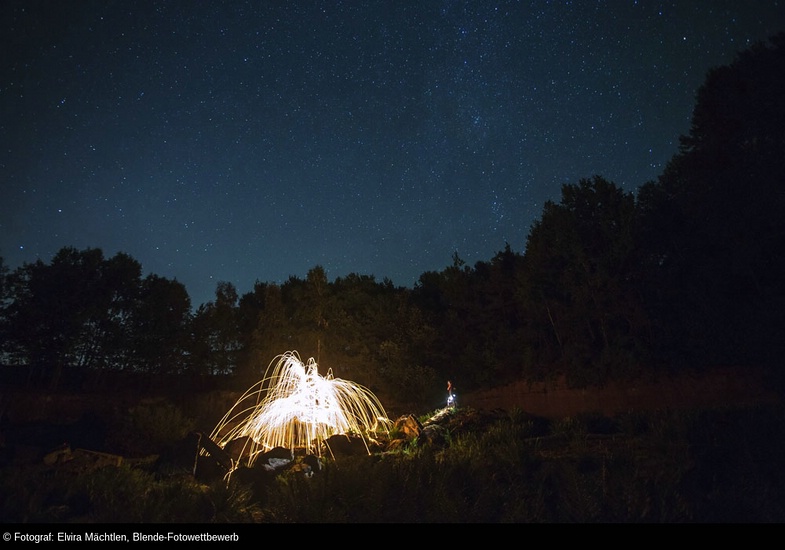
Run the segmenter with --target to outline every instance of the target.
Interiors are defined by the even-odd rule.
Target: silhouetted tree
[[[15,359],[12,353],[12,347],[9,340],[10,336],[8,330],[9,313],[8,309],[12,302],[10,294],[10,286],[8,278],[10,270],[6,264],[4,258],[0,255],[0,365],[16,363]]]
[[[327,346],[323,351],[324,364],[333,369],[336,376],[350,379],[367,386],[377,386],[381,380],[381,365],[376,354],[381,341],[387,336],[390,329],[387,319],[391,305],[383,288],[377,282],[373,276],[365,276],[351,273],[344,277],[339,277],[331,284],[331,295],[330,320],[327,330],[328,339]]]
[[[178,281],[150,274],[142,282],[139,305],[134,314],[133,355],[136,363],[135,370],[155,375],[181,374],[186,368],[187,363],[185,355],[189,347],[189,334],[191,318],[191,302],[184,285]]]
[[[51,387],[57,387],[64,368],[74,363],[87,325],[95,315],[93,297],[90,289],[95,288],[99,274],[98,266],[103,260],[103,253],[97,249],[81,251],[70,247],[59,250],[49,266],[40,260],[22,266],[10,276],[10,294],[13,301],[8,308],[9,324],[9,336],[15,353],[24,358],[30,367],[31,382],[42,383],[45,375]]]
[[[270,363],[280,354],[290,350],[289,335],[291,331],[289,320],[284,306],[281,286],[273,283],[262,283],[257,281],[252,291],[240,297],[237,313],[238,317],[239,345],[236,376],[238,383],[247,388],[261,379]]]
[[[576,185],[563,185],[561,203],[546,202],[541,219],[534,224],[527,240],[526,261],[532,283],[532,303],[541,302],[540,325],[554,344],[549,349],[559,350],[559,356],[551,359],[562,363],[570,381],[577,385],[601,383],[613,376],[628,375],[641,358],[640,342],[647,332],[647,317],[631,276],[635,268],[634,227],[635,204],[633,195],[625,192],[603,178],[596,176],[590,180],[585,178]]]
[[[52,388],[58,386],[65,368],[80,368],[81,372],[92,373],[91,384],[100,385],[100,373],[107,370],[158,372],[165,370],[179,371],[182,360],[183,346],[180,337],[186,326],[190,309],[190,301],[183,285],[150,275],[142,282],[140,264],[127,254],[119,253],[106,261],[100,249],[77,250],[68,246],[60,250],[48,266],[41,261],[24,265],[9,276],[10,300],[4,313],[7,324],[10,349],[17,361],[30,365],[31,382],[40,383],[45,374]]]
[[[304,296],[305,300],[304,319],[306,323],[306,328],[310,326],[315,335],[316,343],[316,356],[317,364],[320,360],[320,353],[325,331],[328,325],[327,315],[327,311],[329,299],[329,286],[325,270],[322,266],[318,265],[308,271],[306,281]]]
[[[92,385],[100,385],[101,373],[107,370],[121,370],[130,368],[134,362],[132,355],[133,345],[133,322],[139,302],[141,289],[141,264],[127,254],[119,253],[100,264],[100,276],[92,292],[94,303],[93,313],[86,324],[83,337],[80,341],[84,355],[81,364],[94,370]]]
[[[374,363],[379,366],[381,381],[380,395],[388,395],[400,402],[409,403],[419,403],[430,406],[438,406],[444,395],[442,383],[444,375],[450,369],[443,369],[440,373],[430,361],[436,340],[436,332],[426,321],[422,311],[412,303],[410,291],[401,289],[393,291],[390,285],[384,295],[383,332],[378,332],[374,347]]]
[[[415,284],[411,294],[412,303],[420,309],[427,324],[434,328],[435,336],[432,349],[428,351],[427,359],[438,371],[446,376],[458,377],[458,373],[447,374],[454,370],[464,370],[458,359],[462,351],[461,347],[465,342],[464,337],[460,338],[457,345],[454,339],[457,332],[462,332],[462,328],[458,322],[460,315],[454,312],[466,298],[466,292],[459,291],[460,281],[468,277],[469,268],[455,251],[452,258],[452,265],[439,272],[429,271],[422,273]],[[468,290],[468,285],[463,285],[464,290]]]
[[[758,44],[739,54],[732,64],[711,70],[697,95],[689,134],[681,138],[680,152],[671,161],[657,182],[645,185],[639,194],[642,245],[651,273],[648,299],[660,322],[676,327],[672,333],[662,335],[670,346],[676,347],[689,360],[705,363],[778,362],[783,350],[783,328],[785,324],[785,260],[779,252],[785,245],[785,100],[785,34],[778,34],[767,44]]]
[[[206,304],[198,309],[194,317],[194,337],[199,340],[194,344],[193,352],[206,363],[201,365],[209,375],[228,375],[233,374],[237,365],[237,358],[240,348],[240,336],[238,322],[238,293],[232,283],[222,281],[217,284],[215,294],[215,300]]]
[[[330,283],[322,266],[312,268],[304,280],[293,276],[282,285],[257,283],[252,292],[240,297],[231,283],[218,283],[215,299],[192,312],[184,285],[152,274],[142,280],[140,264],[124,253],[106,260],[99,249],[62,248],[48,265],[39,260],[9,272],[0,257],[0,352],[4,363],[30,366],[29,381],[57,386],[68,368],[99,373],[110,369],[161,374],[184,373],[232,376],[254,383],[277,354],[293,350],[359,382],[401,398],[431,399],[430,386],[439,378],[460,380],[464,391],[523,375],[535,380],[565,374],[574,385],[602,383],[608,379],[635,375],[641,366],[653,364],[762,362],[777,366],[785,348],[785,221],[785,32],[740,53],[731,65],[711,69],[697,95],[690,131],[659,178],[640,187],[636,198],[599,176],[561,187],[561,202],[548,201],[527,237],[525,254],[517,254],[509,247],[470,269],[456,252],[444,271],[423,273],[411,291],[355,273]]]
[[[504,249],[496,254],[489,262],[477,262],[472,273],[471,291],[474,301],[469,317],[475,322],[472,331],[473,337],[479,339],[478,346],[484,359],[484,370],[478,380],[481,384],[498,383],[521,376],[531,359],[523,342],[523,331],[527,324],[529,316],[525,296],[521,289],[525,283],[524,256],[514,252],[508,242]]]

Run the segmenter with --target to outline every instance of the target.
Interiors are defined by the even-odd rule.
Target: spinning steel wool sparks
[[[304,448],[308,453],[321,454],[321,444],[331,436],[338,434],[355,434],[365,439],[370,435],[389,428],[390,422],[383,407],[374,394],[361,385],[333,377],[331,370],[323,377],[319,375],[317,362],[311,357],[304,365],[296,352],[287,352],[278,356],[270,363],[263,379],[246,391],[213,430],[211,437],[221,448],[235,440],[246,440],[240,457],[251,467],[257,455],[275,447]]]

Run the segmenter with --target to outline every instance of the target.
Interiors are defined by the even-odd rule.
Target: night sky
[[[5,0],[1,3],[0,154],[0,255],[10,270],[39,258],[47,264],[61,247],[100,248],[108,258],[119,252],[130,254],[149,273],[183,282],[195,307],[213,298],[218,281],[233,282],[240,294],[251,291],[255,282],[282,283],[321,264],[330,280],[355,272],[411,288],[422,273],[449,267],[454,251],[469,265],[490,259],[507,244],[522,253],[532,223],[540,218],[545,200],[560,201],[562,185],[600,174],[631,193],[660,174],[688,130],[696,93],[710,68],[731,63],[736,53],[785,29],[785,3],[773,1],[561,1],[557,2],[415,1],[64,1]]]

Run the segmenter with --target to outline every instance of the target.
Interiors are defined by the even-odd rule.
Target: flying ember
[[[347,434],[359,435],[364,440],[375,433],[388,430],[391,424],[383,407],[376,396],[366,388],[353,382],[333,377],[331,369],[322,377],[318,372],[318,365],[312,357],[304,364],[296,351],[279,355],[269,365],[263,379],[247,390],[226,414],[213,431],[211,437],[221,448],[236,440],[246,440],[240,457],[251,466],[258,455],[275,447],[284,447],[290,449],[305,449],[307,453],[321,455],[323,443],[332,435]]]

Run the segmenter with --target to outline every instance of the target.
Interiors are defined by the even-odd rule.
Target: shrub
[[[176,442],[183,440],[194,428],[195,424],[192,418],[186,417],[178,407],[166,402],[158,402],[149,404],[142,404],[130,409],[129,414],[120,420],[114,433],[109,436],[109,445],[118,452],[138,456],[160,453],[165,448]]]

